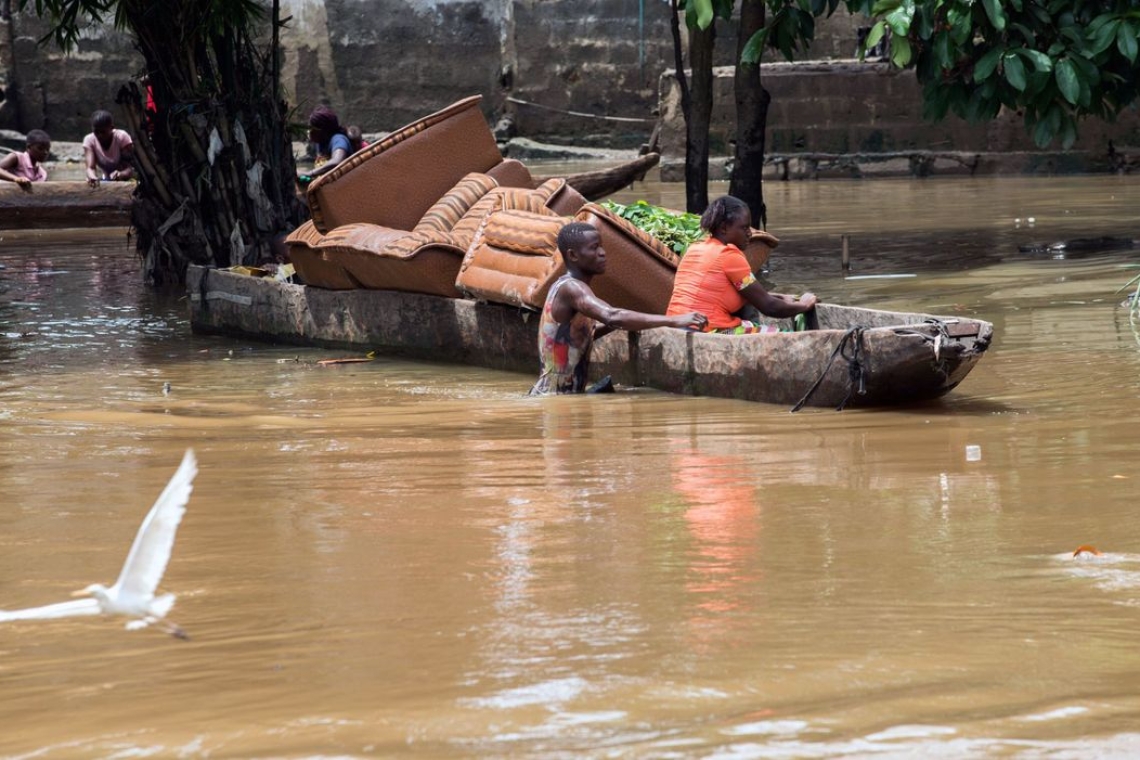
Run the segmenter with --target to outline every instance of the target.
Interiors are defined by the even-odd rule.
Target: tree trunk
[[[126,113],[134,140],[140,182],[132,214],[146,278],[156,284],[182,282],[189,262],[225,267],[271,260],[274,238],[298,225],[307,214],[294,189],[295,167],[285,125],[287,106],[276,98],[274,51],[259,51],[251,39],[254,32],[248,24],[207,27],[194,18],[192,3],[157,0],[124,1],[125,18],[146,61],[156,112],[146,111],[146,87],[131,82],[120,90],[118,101]]]
[[[709,138],[713,101],[713,52],[715,41],[715,19],[706,29],[690,28],[691,108],[686,120],[686,160],[685,164],[686,210],[693,213],[701,213],[708,207],[708,182]]]
[[[741,59],[745,46],[751,37],[765,26],[765,0],[741,0],[741,8],[734,85],[736,112],[736,144],[729,192],[746,203],[751,211],[753,225],[762,229],[766,228],[766,206],[763,199],[763,170],[766,144],[765,139],[767,114],[771,98],[770,93],[762,86],[759,64],[744,64]]]

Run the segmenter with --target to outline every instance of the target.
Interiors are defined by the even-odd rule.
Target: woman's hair
[[[310,113],[309,120],[309,126],[326,132],[330,135],[337,134],[345,134],[345,129],[340,124],[337,114],[330,108],[326,106],[318,106]]]
[[[28,132],[26,136],[26,145],[30,147],[34,145],[50,145],[51,141],[50,137],[45,131],[38,129],[33,129]]]
[[[98,110],[93,113],[91,122],[92,124],[92,131],[109,126],[113,126],[114,123],[113,116],[108,110]]]
[[[712,201],[702,215],[700,221],[702,229],[713,235],[726,222],[737,220],[749,212],[749,208],[742,200],[730,195],[724,195]]]

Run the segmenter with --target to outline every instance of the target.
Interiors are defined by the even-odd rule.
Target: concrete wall
[[[505,114],[511,117],[515,134],[543,141],[605,147],[636,147],[649,137],[659,112],[664,118],[661,142],[668,163],[683,156],[684,148],[674,77],[672,40],[667,0],[281,0],[281,16],[291,18],[282,33],[283,88],[302,123],[313,106],[327,102],[348,122],[372,133],[391,130],[469,94],[484,94],[484,112],[493,123]],[[922,122],[919,91],[912,74],[891,71],[884,65],[848,63],[830,65],[766,63],[763,78],[774,99],[769,120],[769,151],[861,152],[921,149],[952,151],[1035,151],[1015,114],[978,127],[951,118],[937,125]],[[0,129],[46,128],[56,140],[78,140],[88,131],[91,111],[111,107],[120,84],[141,73],[142,62],[128,38],[106,26],[89,28],[70,57],[36,44],[48,26],[29,14],[15,14],[10,24],[0,20],[0,84],[7,99],[0,102]],[[857,29],[867,22],[841,13],[818,23],[812,58],[848,59],[855,52]],[[1115,125],[1084,122],[1078,149],[1101,150],[1110,138],[1120,147],[1140,145],[1140,129],[1134,111]],[[714,153],[730,154],[732,107],[731,77],[720,77],[712,138]],[[718,62],[728,66],[735,53],[735,25],[718,20]]]
[[[142,62],[129,39],[108,26],[91,26],[85,30],[74,53],[65,56],[52,46],[40,46],[37,41],[48,32],[48,25],[29,14],[14,14],[9,22],[0,22],[0,84],[3,88],[4,101],[0,102],[0,129],[12,129],[24,132],[34,128],[44,129],[57,140],[77,140],[90,131],[90,117],[94,110],[105,108],[114,111],[115,94],[123,83],[141,72]]]
[[[500,74],[504,9],[503,3],[466,0],[282,0],[281,14],[293,17],[283,35],[283,88],[296,108],[301,122],[315,105],[326,102],[340,114],[344,122],[359,125],[364,132],[388,131],[468,95],[482,93],[488,98],[486,109],[489,114],[498,104],[498,82]]]
[[[282,33],[283,87],[302,122],[315,104],[326,103],[337,109],[346,123],[358,124],[366,132],[388,131],[469,94],[483,93],[486,113],[493,121],[510,112],[518,134],[538,139],[613,147],[636,146],[651,134],[658,105],[660,75],[674,65],[668,1],[662,0],[281,0],[281,17],[292,17]],[[122,82],[140,73],[144,64],[127,37],[106,26],[89,28],[75,53],[68,57],[35,43],[48,30],[45,24],[28,13],[14,15],[10,26],[0,21],[0,85],[9,101],[0,103],[0,129],[45,128],[59,140],[78,140],[88,131],[90,112],[101,107],[113,108],[114,96]],[[822,23],[814,50],[818,56],[855,46],[850,18]],[[735,27],[718,21],[718,62],[730,65],[735,48]]]
[[[850,61],[825,63],[773,63],[762,66],[762,81],[773,97],[769,110],[766,152],[770,155],[799,153],[846,154],[922,151],[980,154],[1020,152],[1040,153],[1029,136],[1020,113],[1005,112],[986,124],[973,124],[952,116],[934,124],[923,120],[921,89],[912,71],[901,72],[884,63]],[[662,127],[659,138],[663,155],[662,172],[668,178],[683,177],[684,127],[675,73],[670,71],[662,75]],[[1109,139],[1118,148],[1140,145],[1140,112],[1131,108],[1113,123],[1088,119],[1079,126],[1079,138],[1070,151],[1107,157]],[[709,136],[713,155],[731,155],[735,114],[731,68],[719,68],[716,73],[714,116]],[[1097,167],[1072,165],[1073,170]],[[1048,152],[1060,151],[1056,145]]]

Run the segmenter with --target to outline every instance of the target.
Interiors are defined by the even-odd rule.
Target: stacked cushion
[[[540,205],[536,210],[504,207],[505,198],[501,197],[477,231],[461,265],[455,287],[471,298],[537,310],[541,310],[550,286],[566,270],[561,256],[557,249],[557,235],[569,219],[557,215]]]
[[[481,173],[469,173],[435,203],[424,215],[415,227],[413,232],[425,232],[451,233],[455,226],[472,207],[489,192],[498,186],[497,182],[489,176]]]

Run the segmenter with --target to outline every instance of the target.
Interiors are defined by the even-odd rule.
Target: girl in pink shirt
[[[85,137],[83,143],[88,184],[94,187],[102,180],[114,181],[131,179],[135,175],[132,163],[133,155],[133,141],[129,134],[122,130],[115,128],[112,113],[100,109],[92,115],[92,133]]]
[[[42,164],[49,157],[51,141],[47,133],[41,130],[31,130],[26,137],[26,152],[12,152],[0,159],[0,180],[18,183],[25,191],[31,191],[31,183],[45,181],[47,177],[46,171]]]

